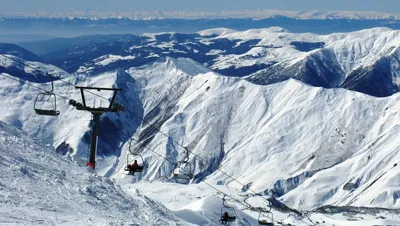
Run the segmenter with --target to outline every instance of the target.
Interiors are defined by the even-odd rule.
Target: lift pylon
[[[89,157],[88,161],[87,161],[85,165],[95,169],[95,163],[97,147],[98,137],[98,129],[100,121],[100,116],[104,113],[109,112],[113,112],[115,113],[121,111],[125,111],[125,107],[115,102],[116,94],[117,96],[118,91],[122,91],[122,89],[114,88],[87,87],[77,86],[75,87],[80,90],[82,99],[82,103],[79,103],[74,100],[69,100],[69,104],[73,106],[78,110],[88,111],[88,112],[92,113],[93,117],[92,133]],[[109,91],[113,91],[113,95],[108,107],[94,107],[96,106],[91,107],[86,104],[85,94],[84,91],[86,90]]]

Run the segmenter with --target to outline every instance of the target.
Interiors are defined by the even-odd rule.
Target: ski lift
[[[61,113],[57,109],[56,98],[56,96],[53,92],[54,89],[53,78],[51,75],[49,75],[51,79],[51,87],[52,85],[51,91],[48,91],[40,93],[37,96],[34,103],[34,109],[36,113],[36,114],[40,115],[49,116],[57,116]]]
[[[139,153],[133,151],[132,144],[133,139],[131,139],[129,145],[129,152],[127,156],[127,164],[124,170],[129,172],[129,175],[134,175],[135,172],[143,172],[143,170],[145,166],[145,162],[142,155]],[[135,157],[139,157],[141,159],[142,163],[141,165],[139,164],[137,164],[137,159],[136,161]],[[131,164],[129,164],[133,162],[135,163]],[[131,155],[131,159],[130,157]]]
[[[227,196],[225,195],[224,194],[223,201],[223,206],[221,209],[221,217],[220,221],[222,225],[227,225],[232,222],[235,222],[237,217],[236,212],[234,208],[226,205],[225,201],[226,201],[225,197]]]
[[[256,194],[252,196],[247,196],[244,200],[244,202],[248,207],[242,210],[250,209],[251,211],[255,211],[259,212],[258,221],[258,225],[261,225],[274,226],[273,213],[272,215],[271,209],[272,209],[270,205],[269,206],[269,210],[258,207],[255,208],[251,206],[251,204],[247,202],[248,199],[255,196],[261,196],[260,194]]]
[[[191,163],[189,161],[189,150],[185,147],[186,152],[186,156],[184,160],[176,162],[175,166],[174,167],[173,174],[174,178],[179,179],[185,179],[190,181],[193,178],[192,167]]]
[[[260,211],[258,218],[258,222],[260,226],[261,225],[274,226],[273,215],[271,211]]]

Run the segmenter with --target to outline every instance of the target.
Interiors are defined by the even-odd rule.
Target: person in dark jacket
[[[229,216],[230,215],[226,212],[225,211],[221,218],[221,224],[227,224],[228,222]]]

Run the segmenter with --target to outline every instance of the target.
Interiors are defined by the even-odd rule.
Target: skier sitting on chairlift
[[[221,218],[221,224],[227,224],[228,222],[229,216],[230,215],[226,212],[225,211]]]
[[[135,161],[134,159],[134,163],[133,163],[130,165],[128,165],[129,174],[134,175],[134,174],[136,171],[141,172],[143,170],[143,166],[139,166],[136,159]]]

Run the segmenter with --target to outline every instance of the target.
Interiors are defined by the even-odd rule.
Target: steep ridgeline
[[[134,136],[148,147],[172,161],[183,160],[185,151],[178,143],[187,147],[206,161],[191,154],[190,158],[195,170],[195,182],[205,180],[214,184],[224,184],[240,188],[244,185],[253,190],[281,198],[286,203],[297,208],[308,209],[327,204],[338,205],[373,206],[392,208],[400,205],[396,182],[400,168],[395,165],[400,160],[398,152],[399,145],[395,138],[400,130],[398,126],[398,94],[389,98],[381,99],[342,89],[332,89],[314,88],[297,81],[291,80],[268,86],[255,85],[241,78],[226,77],[210,72],[194,76],[186,71],[200,66],[186,59],[169,59],[165,62],[159,62],[147,67],[131,68],[128,72],[135,79],[143,105],[143,118],[158,129],[144,123],[138,128]],[[144,180],[164,179],[170,176],[173,165],[159,157],[141,145],[137,145],[134,150],[141,151],[150,166],[143,176]],[[125,144],[118,169],[124,167],[127,148]],[[218,168],[239,180],[240,185],[215,169]],[[156,131],[160,130],[173,139],[169,139]]]
[[[398,94],[385,98],[377,98],[343,89],[326,89],[312,87],[293,79],[268,86],[254,84],[246,78],[228,77],[217,74],[190,59],[167,59],[143,66],[91,75],[77,74],[64,78],[73,83],[105,87],[117,86],[125,90],[117,101],[129,109],[127,113],[107,114],[102,117],[103,128],[99,146],[98,173],[109,176],[123,177],[129,138],[134,137],[142,143],[133,147],[135,151],[141,151],[149,166],[138,179],[149,180],[165,180],[170,176],[174,165],[156,155],[149,148],[171,161],[184,159],[184,150],[178,143],[187,147],[206,161],[191,154],[190,160],[195,170],[195,182],[206,181],[213,184],[223,184],[239,188],[245,187],[279,198],[291,207],[311,209],[321,205],[347,205],[398,208],[400,204],[398,185],[399,168],[396,164],[399,159],[397,150],[399,145],[395,138],[398,133]],[[0,119],[14,125],[56,147],[68,147],[69,155],[75,160],[85,159],[87,152],[90,115],[73,109],[64,101],[60,101],[59,108],[62,113],[58,119],[51,119],[35,116],[31,107],[36,90],[14,81],[1,78],[1,95],[8,97],[3,99]],[[81,95],[69,85],[57,80],[55,84],[58,93],[79,101]],[[218,168],[239,180],[239,184],[217,170]],[[157,132],[159,130],[171,137],[169,138]],[[141,122],[137,116],[143,118],[145,122]],[[88,102],[93,102],[94,96]]]
[[[61,157],[50,148],[41,145],[20,130],[0,122],[0,224],[25,225],[148,225],[189,225],[175,216],[164,207],[139,193],[130,197],[123,193],[121,188],[109,179],[90,173],[83,167],[79,167],[72,162]]]
[[[12,45],[4,44],[0,44],[0,73],[7,73],[16,77],[36,83],[45,83],[51,81],[51,77],[46,74],[49,74],[55,77],[64,77],[68,74],[57,67],[50,64],[46,64],[41,61],[31,53],[19,47]]]
[[[272,84],[292,78],[313,86],[328,88],[335,88],[340,87],[380,97],[391,95],[399,91],[398,79],[399,63],[399,51],[400,35],[399,31],[386,28],[377,28],[346,33],[337,33],[326,35],[319,35],[308,33],[291,33],[282,28],[272,27],[272,28],[241,31],[226,29],[213,29],[191,34],[171,33],[145,34],[137,36],[133,35],[87,36],[71,39],[56,39],[33,43],[28,43],[21,45],[31,50],[47,61],[71,73],[76,72],[92,75],[118,69],[127,69],[133,66],[142,66],[156,61],[164,57],[170,57],[177,58],[181,57],[190,58],[223,75],[233,77],[243,77],[255,84]]]

